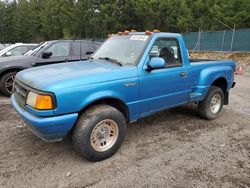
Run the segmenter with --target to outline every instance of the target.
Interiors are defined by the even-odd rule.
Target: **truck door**
[[[32,64],[34,66],[39,66],[52,64],[57,63],[61,63],[71,61],[71,42],[69,41],[59,41],[61,42],[56,42],[54,43],[50,46],[45,49],[44,50],[38,57],[37,60],[37,62]]]
[[[174,38],[158,38],[154,43],[151,49],[151,51],[145,63],[148,64],[152,57],[160,57],[164,59],[166,63],[164,68],[152,70],[152,71],[143,70],[140,77],[140,94],[141,102],[140,108],[142,117],[150,114],[162,109],[164,109],[186,103],[188,102],[190,92],[191,88],[190,85],[190,81],[189,68],[184,65],[178,40]]]

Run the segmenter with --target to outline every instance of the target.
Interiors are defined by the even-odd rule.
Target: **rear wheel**
[[[77,152],[81,155],[87,159],[91,161],[98,161],[103,160],[111,156],[117,152],[121,145],[124,139],[126,132],[126,123],[125,119],[123,115],[120,111],[113,107],[106,105],[97,105],[92,107],[82,114],[77,122],[73,132],[72,138],[74,147]]]
[[[211,86],[204,100],[200,102],[199,101],[198,108],[200,116],[204,118],[209,120],[216,119],[219,115],[223,107],[224,101],[224,94],[221,88],[219,88],[215,86]]]
[[[0,89],[2,93],[6,96],[10,96],[12,94],[14,79],[15,81],[15,76],[17,72],[15,71],[11,71],[13,72],[9,72],[3,75],[0,81]]]

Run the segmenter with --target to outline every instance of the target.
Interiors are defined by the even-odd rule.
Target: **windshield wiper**
[[[114,59],[107,57],[100,57],[97,59],[103,60],[110,61],[108,62],[114,63],[120,66],[122,66],[122,63],[115,59]]]

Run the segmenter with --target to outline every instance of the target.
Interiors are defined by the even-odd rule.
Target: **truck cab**
[[[52,65],[25,70],[17,74],[14,86],[14,92],[11,98],[13,106],[32,131],[38,136],[47,141],[60,141],[71,131],[73,146],[80,155],[92,161],[97,161],[105,159],[113,155],[120,147],[126,134],[127,124],[162,110],[192,102],[197,103],[198,111],[201,117],[210,120],[218,117],[224,105],[228,104],[229,91],[234,85],[234,75],[235,63],[230,60],[219,61],[209,60],[189,60],[184,41],[180,34],[166,33],[157,31],[135,32],[124,31],[110,36],[95,53],[91,55],[89,60],[68,64]]]

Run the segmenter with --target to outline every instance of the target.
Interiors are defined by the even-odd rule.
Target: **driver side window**
[[[58,42],[54,44],[47,49],[46,48],[46,52],[52,52],[52,56],[51,57],[67,56],[69,56],[70,52],[70,42]]]
[[[176,39],[164,38],[160,38],[162,39],[157,39],[152,47],[150,54],[153,57],[160,57],[164,59],[166,63],[166,67],[171,67],[182,66],[182,62],[180,49],[178,41]]]

